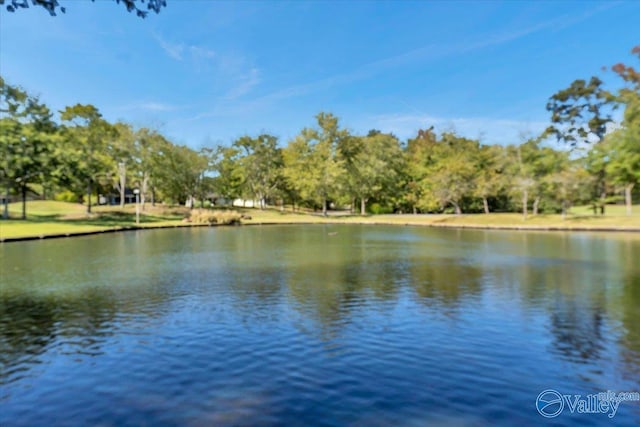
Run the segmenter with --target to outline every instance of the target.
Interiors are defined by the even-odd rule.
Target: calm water
[[[536,412],[536,396],[545,389],[583,395],[605,391],[640,391],[640,236],[624,235],[466,231],[403,227],[363,226],[273,226],[149,231],[0,245],[0,426],[78,425],[221,426],[321,425],[346,426],[623,425],[640,426],[640,402],[621,402],[614,419],[604,414],[571,414],[567,408],[556,418],[547,420]]]

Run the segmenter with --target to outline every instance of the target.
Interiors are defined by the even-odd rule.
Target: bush
[[[223,225],[240,223],[241,218],[241,214],[235,211],[217,211],[202,209],[195,209],[190,212],[190,222],[197,224],[218,224]]]
[[[378,203],[372,203],[369,207],[369,211],[373,214],[388,214],[393,213],[393,209],[392,208],[387,206],[383,206]]]
[[[75,203],[79,203],[80,199],[78,195],[68,190],[66,190],[59,193],[58,193],[54,196],[54,200],[64,202]]]

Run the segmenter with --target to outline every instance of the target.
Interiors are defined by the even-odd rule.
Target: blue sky
[[[177,143],[193,146],[227,144],[243,134],[272,133],[285,142],[306,126],[312,126],[318,111],[332,112],[340,117],[342,125],[356,133],[374,128],[392,132],[404,139],[433,124],[437,130],[452,130],[487,143],[517,143],[521,133],[535,133],[546,127],[548,116],[545,107],[548,97],[577,78],[603,75],[607,81],[617,81],[611,72],[603,73],[601,68],[619,62],[632,62],[631,47],[640,43],[640,2],[482,1],[373,1],[212,1],[168,0],[168,8],[143,20],[111,1],[59,0],[68,13],[51,18],[42,8],[0,13],[0,73],[12,84],[21,85],[57,110],[75,103],[94,103],[109,120],[124,120],[138,126],[155,126]]]

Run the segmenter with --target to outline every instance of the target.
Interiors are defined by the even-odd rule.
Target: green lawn
[[[108,230],[112,229],[136,227],[134,206],[127,206],[124,210],[117,207],[95,207],[90,216],[86,214],[86,207],[80,204],[52,201],[29,201],[27,205],[27,220],[15,219],[20,217],[22,210],[22,205],[18,203],[9,204],[10,220],[0,220],[0,240],[11,238],[65,234],[83,233]],[[178,226],[189,225],[181,221],[188,212],[180,208],[155,208],[149,207],[140,216],[140,227]]]
[[[354,223],[377,224],[420,225],[447,227],[519,228],[529,228],[546,229],[550,228],[575,229],[636,229],[640,231],[640,215],[626,216],[616,216],[610,213],[604,216],[594,216],[590,214],[579,215],[573,214],[569,215],[563,220],[561,215],[529,215],[525,221],[521,214],[513,213],[469,214],[457,216],[440,214],[414,215],[409,214],[403,215],[371,215],[363,216],[357,215],[330,217],[325,218],[315,214],[311,215],[302,213],[281,212],[274,210],[259,211],[250,209],[245,212],[253,217],[251,221],[243,221],[247,223],[277,224],[284,223]],[[637,209],[640,213],[640,205]]]
[[[560,215],[547,215],[529,216],[525,222],[521,214],[507,213],[452,215],[352,215],[323,217],[317,214],[276,210],[236,209],[252,218],[242,220],[244,224],[346,223],[376,224],[419,225],[446,227],[519,228],[550,229],[583,229],[640,230],[640,206],[636,206],[636,212],[631,216],[624,215],[624,206],[610,206],[605,216],[593,216],[588,207],[576,207],[564,221]],[[130,205],[122,209],[118,207],[96,207],[91,215],[87,216],[84,205],[52,201],[30,201],[27,207],[28,220],[20,220],[21,206],[18,202],[10,205],[11,220],[0,220],[0,240],[13,238],[94,232],[122,228],[135,228],[135,207]],[[190,211],[181,207],[149,207],[141,214],[139,227],[161,227],[190,226],[191,224],[183,221]]]
[[[605,216],[626,216],[626,209],[625,205],[606,205],[605,212]],[[575,215],[584,215],[593,216],[593,210],[591,206],[577,206],[572,208],[571,208],[570,212]],[[632,216],[640,216],[640,205],[632,205]]]

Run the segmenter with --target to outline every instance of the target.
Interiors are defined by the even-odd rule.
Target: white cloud
[[[158,34],[154,34],[154,37],[160,46],[168,56],[176,60],[181,61],[183,58],[183,53],[186,47],[182,44],[178,44],[169,42],[165,40],[160,36]]]
[[[163,51],[170,57],[175,60],[180,61],[184,60],[187,56],[196,61],[207,60],[215,57],[215,52],[212,50],[202,46],[193,45],[189,45],[182,43],[177,43],[168,41],[158,34],[154,33],[153,36]]]
[[[188,49],[191,55],[194,59],[206,59],[215,57],[215,52],[212,50],[203,47],[192,45],[191,44]]]
[[[230,90],[225,97],[225,98],[230,100],[238,98],[250,92],[252,88],[259,84],[261,81],[260,73],[259,69],[254,67],[249,70],[248,72],[240,76],[237,80],[237,85]]]
[[[138,110],[156,112],[164,112],[180,110],[186,107],[171,104],[167,103],[157,102],[141,102],[139,103],[131,104],[118,107],[117,110],[126,111],[134,111]]]

